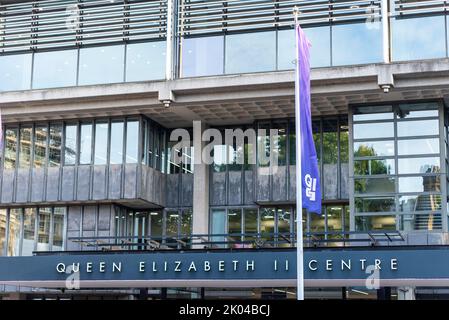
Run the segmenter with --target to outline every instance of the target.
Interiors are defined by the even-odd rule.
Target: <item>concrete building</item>
[[[134,262],[135,253],[163,264],[165,255],[200,254],[218,254],[233,261],[236,255],[254,255],[256,261],[265,254],[294,254],[295,232],[295,191],[294,54],[293,8],[298,6],[299,20],[311,42],[313,131],[319,159],[323,197],[323,216],[303,212],[309,272],[306,276],[306,298],[394,298],[447,297],[449,273],[448,251],[448,167],[449,22],[447,1],[393,0],[350,1],[342,0],[212,0],[35,0],[0,0],[0,102],[3,130],[0,193],[0,267],[7,274],[0,277],[1,298],[69,298],[192,297],[295,298],[295,278],[264,273],[244,280],[252,262],[239,275],[218,272],[189,279],[189,270],[182,271],[183,277],[163,273],[157,281],[143,273],[113,279],[116,260],[105,279],[95,264],[101,254]],[[236,163],[238,150],[218,142],[213,149],[214,164],[175,163],[171,151],[178,141],[169,141],[173,129],[184,128],[191,133],[192,143],[179,150],[184,160],[195,158],[193,122],[201,120],[201,129],[278,129],[273,151],[266,143],[265,136],[257,136],[257,152],[244,145],[245,160],[250,152],[279,155],[276,171],[270,163]],[[370,288],[359,274],[334,278],[329,272],[314,274],[315,255],[333,254],[333,261],[357,256],[362,249],[365,259],[390,261],[378,287]],[[66,268],[75,258],[95,265],[92,275],[81,274],[79,291],[66,286]],[[37,273],[25,275],[21,266],[32,264]],[[40,267],[49,269],[47,277],[37,275]],[[394,268],[394,259],[403,259],[398,270]],[[64,272],[54,271],[63,262]],[[414,259],[422,266],[413,270]]]

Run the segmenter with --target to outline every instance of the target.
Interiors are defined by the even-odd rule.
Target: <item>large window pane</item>
[[[92,160],[92,124],[86,124],[81,124],[80,143],[80,164],[91,164]]]
[[[0,256],[4,255],[5,246],[6,240],[6,226],[7,228],[6,222],[7,214],[6,209],[0,209]]]
[[[137,163],[138,159],[138,148],[139,126],[139,122],[137,121],[128,121],[127,124],[127,130],[126,151],[126,163]]]
[[[274,32],[262,32],[256,33],[238,34],[226,36],[225,72],[228,74],[252,72],[271,71],[276,69],[276,33]]]
[[[187,210],[183,210],[181,220],[181,230],[180,232],[184,237],[190,235],[192,232],[192,226],[193,214],[191,209],[185,209]]]
[[[399,201],[400,211],[404,212],[425,211],[432,211],[441,210],[441,195],[419,194],[421,195],[404,195],[400,196]]]
[[[34,89],[45,88],[58,87],[75,86],[76,84],[78,50],[63,50],[61,51],[46,52],[36,53],[34,56],[33,87]]]
[[[380,22],[373,22],[369,23],[347,24],[332,26],[332,65],[346,65],[372,63],[382,61],[382,30]]]
[[[84,85],[108,83],[124,82],[124,46],[120,45],[121,46],[111,46],[101,47],[85,48],[80,50],[79,83],[80,85]]]
[[[178,232],[179,214],[178,210],[175,210],[171,211],[167,211],[166,214],[166,236],[169,237],[176,237],[178,236]],[[171,242],[174,240],[172,239],[168,239],[167,242]]]
[[[123,121],[119,121],[121,122],[112,122],[111,124],[111,128],[110,151],[110,164],[121,164],[123,161],[123,141],[124,129],[124,125]]]
[[[53,167],[55,166],[59,166],[61,162],[61,152],[62,130],[62,125],[51,125],[50,128],[49,150],[49,165]]]
[[[22,209],[10,209],[9,224],[9,235],[7,253],[8,256],[18,256],[20,253],[20,234],[22,215]]]
[[[433,214],[421,214],[417,215],[409,214],[405,214],[398,216],[399,230],[403,231],[422,230],[428,231],[437,230],[441,230],[442,228],[441,214],[437,214],[431,213]]]
[[[436,158],[414,158],[398,159],[398,173],[401,174],[425,173],[440,173],[440,159],[435,157]]]
[[[354,179],[355,191],[357,193],[393,193],[395,190],[395,178],[365,178],[363,179]]]
[[[96,123],[95,128],[95,157],[94,164],[97,165],[103,165],[107,163],[108,140],[108,130],[109,126],[108,123]]]
[[[386,141],[380,141],[354,142],[354,156],[357,157],[385,156],[390,156],[394,155],[394,141],[390,140]]]
[[[389,212],[396,211],[395,206],[395,197],[356,197],[355,200],[355,213],[368,212]]]
[[[52,251],[60,251],[64,250],[64,223],[66,212],[66,208],[64,207],[55,207],[54,209],[53,220],[53,234]]]
[[[0,56],[0,91],[25,90],[30,88],[31,76],[31,62],[32,58],[31,54],[25,54],[21,55],[10,55]]]
[[[32,130],[31,126],[26,128],[21,128],[20,131],[19,157],[19,167],[22,168],[28,168],[30,167],[31,157],[31,134]]]
[[[423,177],[403,177],[399,178],[399,192],[429,192],[440,191],[440,176],[425,176]]]
[[[396,216],[356,216],[355,219],[356,231],[362,231],[383,230],[396,230]]]
[[[47,142],[47,127],[45,126],[36,126],[35,128],[34,145],[34,167],[41,167],[45,166],[46,162]]]
[[[36,213],[36,208],[25,208],[24,212],[23,231],[23,236],[22,249],[21,256],[30,256],[34,250],[35,235]]]
[[[242,223],[241,209],[229,209],[228,212],[228,234],[236,234],[236,235],[227,237],[229,238],[227,239],[232,242],[241,240],[241,236],[237,234],[242,234]]]
[[[214,235],[219,235],[211,237],[211,241],[218,242],[225,242],[226,240],[224,236],[223,235],[227,234],[226,226],[227,224],[226,220],[227,220],[226,210],[222,209],[213,209],[211,215],[211,233]],[[222,248],[226,246],[222,243],[218,243],[213,246],[216,247],[220,247]]]
[[[433,138],[431,139],[424,139],[402,140],[398,140],[398,155],[410,155],[431,154],[437,154],[440,152],[439,145],[439,138]]]
[[[382,122],[380,123],[358,123],[353,125],[354,133],[354,139],[364,139],[385,138],[394,137],[394,126],[393,122]]]
[[[244,209],[244,233],[247,234],[254,234],[258,233],[258,210],[256,209]],[[250,236],[246,236],[244,240],[252,240],[255,238]]]
[[[408,121],[402,121],[397,124],[398,137],[416,136],[433,135],[439,135],[439,119],[434,120],[430,120]]]
[[[277,212],[277,234],[278,232],[277,241],[278,241],[277,245],[280,246],[291,246],[290,225],[291,227],[291,215],[292,211],[288,209],[278,209]]]
[[[431,117],[438,117],[439,113],[438,108],[439,108],[438,104],[434,103],[418,103],[414,104],[407,104],[399,105],[396,113],[396,117],[400,119],[408,118]]]
[[[444,16],[435,16],[431,17],[426,17],[402,19],[394,19],[392,22],[392,55],[394,61],[407,60],[427,59],[445,57],[446,53],[445,36],[445,20]]]
[[[64,157],[64,164],[67,165],[73,165],[76,163],[77,147],[77,125],[66,125],[65,130],[65,139],[64,144],[65,142]]]
[[[163,227],[163,217],[162,212],[156,211],[152,212],[150,212],[151,226],[151,231],[150,233],[151,237],[159,237],[159,239],[162,235]]]
[[[13,169],[16,167],[17,153],[16,155],[17,148],[18,130],[14,128],[15,129],[11,128],[12,129],[6,129],[5,136],[5,146],[4,167],[6,169]]]
[[[276,209],[272,208],[262,208],[260,212],[260,231],[262,234],[262,238],[270,242],[274,241],[275,223],[275,215]]]
[[[215,36],[213,37],[191,38],[186,38],[182,39],[182,77],[204,76],[213,75],[219,75],[224,73],[224,36]]]
[[[51,218],[51,214],[52,208],[47,207],[49,208],[39,208],[39,223],[38,232],[37,251],[49,251],[50,247],[50,236]]]
[[[126,71],[126,81],[139,81],[160,79],[164,79],[165,75],[166,47],[166,41],[159,41],[157,42],[152,42],[132,44],[127,45],[127,58]]]
[[[390,175],[395,173],[395,163],[394,159],[383,159],[381,160],[358,160],[354,161],[354,175]]]
[[[354,121],[362,121],[383,120],[392,120],[394,115],[392,111],[393,111],[393,107],[388,105],[386,106],[366,106],[355,108],[353,117]]]

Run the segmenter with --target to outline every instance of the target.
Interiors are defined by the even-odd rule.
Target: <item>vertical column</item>
[[[174,36],[175,30],[174,26],[175,20],[175,0],[167,0],[167,24],[166,33],[167,31],[166,38],[166,80],[172,80],[174,77],[173,65],[174,47],[175,42],[174,41],[175,37]]]
[[[209,216],[209,165],[203,162],[201,157],[205,142],[202,141],[202,134],[206,127],[204,123],[195,121],[193,131],[194,159],[194,170],[193,193],[193,234],[208,234]]]
[[[415,292],[414,287],[399,287],[397,288],[398,300],[416,300]]]
[[[382,31],[383,43],[383,62],[386,63],[390,63],[391,61],[390,46],[390,29],[389,8],[389,0],[382,0],[381,7],[382,27],[383,33]]]

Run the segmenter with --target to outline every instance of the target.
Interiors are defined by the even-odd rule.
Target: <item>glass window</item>
[[[394,61],[440,58],[446,56],[445,31],[445,16],[433,16],[431,17],[425,17],[401,19],[393,19],[392,24],[392,56]]]
[[[291,217],[291,213],[292,213],[290,209],[278,209],[277,212],[277,230],[278,236],[277,238],[278,242],[278,246],[289,246],[291,245],[290,238],[291,238],[290,233]]]
[[[0,56],[0,91],[25,90],[30,88],[31,80],[31,68],[32,54],[23,54],[21,55],[8,55]]]
[[[124,46],[120,45],[118,46],[95,47],[89,48],[84,48],[80,50],[79,75],[79,85],[85,85],[124,82]]]
[[[237,235],[242,233],[242,220],[241,209],[229,209],[228,212],[228,234],[236,234],[228,237],[228,241],[232,242],[237,241],[241,241],[241,236]]]
[[[327,207],[326,208],[327,220],[327,224],[328,232],[339,232],[343,231],[342,206],[329,206]]]
[[[365,106],[363,107],[359,107],[354,110],[355,114],[353,116],[354,121],[362,121],[385,120],[393,120],[393,110],[392,106]]]
[[[401,119],[406,118],[433,117],[438,117],[439,113],[438,108],[438,104],[434,103],[422,104],[424,103],[418,103],[416,104],[407,104],[399,105],[396,114],[397,118]]]
[[[429,192],[440,191],[440,176],[426,176],[422,177],[399,177],[399,192]]]
[[[314,233],[315,232],[320,233],[325,232],[326,228],[325,223],[325,215],[310,214],[310,232]]]
[[[275,223],[275,217],[276,209],[274,208],[262,208],[260,212],[260,231],[262,235],[262,238],[269,242],[274,241]]]
[[[192,224],[193,214],[191,209],[185,209],[187,210],[183,210],[181,220],[181,235],[186,236],[191,234],[192,232]]]
[[[397,125],[398,137],[416,136],[433,135],[439,135],[439,119],[434,120],[427,120],[405,121],[400,121]]]
[[[436,158],[408,158],[402,159],[402,158],[398,160],[398,173],[401,174],[425,173],[440,173],[440,159],[435,157]]]
[[[30,256],[34,250],[35,235],[36,215],[36,208],[25,208],[24,212],[23,231],[23,236],[22,247],[21,256]]]
[[[111,124],[111,128],[110,151],[110,164],[121,164],[123,161],[123,143],[124,129],[124,125],[123,121],[113,121]]]
[[[59,166],[61,162],[61,152],[62,130],[62,125],[55,125],[51,124],[50,127],[49,149],[49,165],[52,167]]]
[[[390,193],[395,192],[395,178],[372,178],[354,179],[355,193]]]
[[[295,32],[294,28],[289,30],[282,30],[278,31],[278,47],[277,51],[278,59],[278,70],[291,70],[295,69],[295,64],[296,56],[295,52],[296,48],[295,37]],[[312,53],[310,57],[313,57]]]
[[[396,230],[396,216],[356,216],[355,221],[356,231],[361,231],[382,230]]]
[[[431,139],[424,139],[402,140],[398,140],[398,155],[410,155],[431,154],[437,154],[440,152],[439,145],[439,138],[433,138]]]
[[[212,36],[214,37],[186,38],[182,39],[182,77],[204,76],[215,75],[219,75],[224,73],[224,36]]]
[[[175,210],[171,211],[167,211],[166,214],[166,236],[169,237],[177,237],[178,235],[178,230],[179,214],[178,210]],[[167,241],[171,242],[171,238]]]
[[[49,251],[50,247],[50,236],[51,218],[51,214],[52,208],[39,208],[39,223],[38,234],[37,251]]]
[[[64,207],[56,207],[54,208],[53,219],[53,232],[52,251],[60,251],[64,250],[64,224],[66,212],[66,208]]]
[[[269,32],[262,32],[230,35],[226,36],[225,73],[230,74],[252,72],[271,71],[276,69],[276,34],[273,30]]]
[[[385,156],[390,156],[394,155],[394,141],[387,140],[389,141],[380,141],[358,142],[354,142],[354,156],[357,157]]]
[[[22,168],[28,168],[30,167],[31,157],[31,136],[32,128],[30,127],[24,127],[20,128],[20,134],[19,155],[19,167]]]
[[[395,197],[355,197],[355,213],[368,212],[390,212],[395,211]]]
[[[353,125],[354,133],[354,139],[364,139],[385,138],[394,137],[394,126],[393,122],[381,122],[379,123],[357,123]]]
[[[400,211],[404,212],[425,211],[432,211],[441,210],[441,195],[419,194],[421,195],[401,195],[399,199],[399,205]]]
[[[258,233],[258,210],[256,209],[244,209],[244,233],[247,234],[254,234]],[[245,240],[251,240],[255,238],[250,236],[245,236]]]
[[[127,61],[126,66],[126,81],[139,81],[161,79],[165,78],[166,47],[166,41],[158,41],[156,42],[151,42],[131,44],[127,44],[127,53],[126,57]]]
[[[109,126],[107,122],[102,123],[98,121],[95,125],[95,157],[94,164],[97,165],[103,165],[107,163],[108,141],[108,130]]]
[[[16,166],[17,153],[16,155],[17,147],[17,129],[13,128],[15,129],[6,129],[5,136],[6,143],[5,147],[4,168],[7,169],[14,169]]]
[[[369,22],[367,23],[332,25],[332,65],[347,65],[371,63],[382,61],[382,30],[380,22]]]
[[[6,222],[7,214],[6,209],[0,209],[0,256],[4,255],[5,246],[6,240],[6,228],[7,226]]]
[[[127,121],[127,130],[126,151],[126,163],[137,163],[138,161],[138,147],[139,127],[139,123],[140,122],[132,120],[134,121]]]
[[[226,222],[227,218],[226,211],[225,209],[213,209],[211,215],[212,215],[211,222],[211,233],[214,235],[220,235],[211,237],[211,241],[218,242],[225,242],[226,240],[224,236],[222,235],[227,234],[226,226]],[[222,248],[226,246],[222,243],[218,243],[213,246],[216,247],[220,247]]]
[[[34,89],[57,87],[76,86],[78,51],[79,50],[59,50],[59,51],[35,53],[34,57],[33,84]]]
[[[151,227],[151,231],[150,235],[153,237],[162,237],[163,221],[163,219],[162,212],[156,211],[152,211],[151,213],[150,211]]]
[[[81,124],[80,143],[80,158],[79,163],[82,164],[91,164],[92,160],[92,124],[88,123],[83,123],[85,124]]]
[[[20,253],[20,235],[22,216],[22,209],[10,209],[9,222],[9,234],[7,254],[9,256],[18,256]]]
[[[395,163],[394,159],[380,159],[378,160],[358,160],[354,161],[354,175],[388,175],[395,174]]]
[[[76,163],[77,147],[77,125],[66,125],[65,130],[65,138],[64,145],[65,143],[64,156],[64,164],[67,165],[73,165]]]
[[[399,230],[407,231],[416,230],[424,230],[428,231],[435,230],[441,230],[442,228],[441,214],[436,214],[433,213],[429,214],[403,214],[398,217],[399,226]]]
[[[35,128],[34,145],[34,167],[44,167],[46,163],[47,140],[47,127],[41,126],[36,126]]]

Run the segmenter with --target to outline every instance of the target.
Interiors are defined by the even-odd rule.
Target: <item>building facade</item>
[[[293,248],[295,241],[295,196],[296,174],[294,87],[295,49],[293,10],[297,7],[301,24],[311,43],[313,132],[319,160],[324,214],[302,213],[306,244],[335,250],[370,243],[370,239],[383,248],[448,245],[448,177],[449,21],[447,1],[374,0],[370,1],[205,0],[58,0],[22,1],[0,0],[0,104],[3,128],[0,179],[0,254],[5,265],[14,257],[64,256],[95,251],[120,251],[196,250],[198,242],[229,254],[235,249],[254,251]],[[3,298],[84,297],[174,296],[179,297],[294,297],[294,284],[272,281],[265,285],[237,284],[228,281],[233,290],[219,291],[228,285],[197,283],[192,287],[153,285],[117,285],[105,290],[105,283],[78,290],[63,290],[61,284],[47,285],[19,280],[19,286],[3,281],[0,294]],[[359,284],[323,282],[308,285],[306,297],[361,297],[386,294],[400,297],[445,297],[449,285],[413,282],[392,283],[371,292]],[[195,134],[192,121],[201,121],[201,129],[278,130],[272,145],[259,133],[255,151],[246,140],[242,151],[220,142],[214,143],[212,164],[193,163]],[[169,138],[180,127],[190,132],[191,142],[177,151],[186,162],[175,162],[172,151],[178,141]],[[259,160],[259,154],[278,154],[277,166]],[[252,153],[258,155],[256,165],[246,161]],[[372,237],[377,231],[386,236],[380,242]],[[245,156],[244,164],[236,161],[239,152]],[[399,233],[400,242],[389,239]]]

